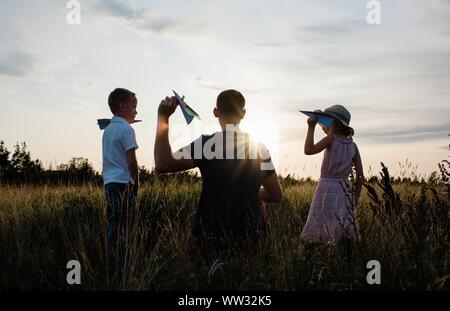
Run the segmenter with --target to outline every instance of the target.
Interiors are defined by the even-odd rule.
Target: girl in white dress
[[[358,149],[352,138],[354,131],[349,125],[351,115],[344,106],[336,105],[326,109],[323,113],[333,117],[332,127],[322,127],[327,136],[314,145],[314,132],[317,119],[315,114],[308,119],[308,130],[305,143],[305,154],[312,155],[325,150],[322,164],[320,178],[309,211],[307,221],[301,234],[301,241],[308,243],[318,243],[328,245],[336,245],[342,238],[351,239],[357,239],[358,233],[355,217],[355,208],[358,203],[364,179],[362,163]],[[356,186],[353,193],[349,178],[353,166],[355,166],[356,174]]]

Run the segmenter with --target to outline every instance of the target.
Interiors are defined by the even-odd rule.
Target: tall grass
[[[118,281],[111,283],[106,279],[105,236],[105,211],[102,189],[89,185],[73,187],[27,186],[2,186],[0,196],[0,289],[81,290],[123,289],[128,290],[364,290],[441,290],[450,288],[450,251],[449,190],[443,167],[442,178],[420,183],[405,183],[392,184],[386,168],[378,183],[367,184],[356,213],[361,239],[353,244],[353,255],[349,260],[341,248],[320,246],[308,247],[299,243],[299,236],[305,222],[316,183],[308,181],[284,183],[285,198],[282,203],[267,206],[270,223],[268,238],[262,252],[255,257],[238,254],[217,260],[213,258],[209,261],[191,256],[185,251],[184,245],[201,190],[201,181],[187,180],[155,179],[141,187],[138,199],[138,220],[128,247],[126,270]],[[66,281],[66,263],[73,258],[80,261],[82,269],[81,286],[69,286]],[[381,285],[368,285],[366,281],[366,263],[374,258],[381,263]]]

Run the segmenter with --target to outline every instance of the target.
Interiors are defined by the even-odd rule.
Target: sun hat
[[[340,105],[333,105],[333,106],[326,108],[323,112],[323,113],[331,116],[337,119],[344,125],[348,127],[350,127],[349,125],[351,117],[350,113],[344,106]]]
[[[348,128],[353,132],[353,128],[350,127],[350,123],[351,115],[349,111],[345,107],[341,105],[334,105],[327,108],[323,111],[321,110],[309,111],[299,110],[304,114],[310,117],[314,114],[316,115],[317,121],[320,124],[325,127],[330,128],[333,124],[334,119],[339,120],[344,126]]]
[[[349,134],[348,134],[350,137],[354,135],[354,129],[349,125],[350,123],[351,116],[350,112],[343,106],[341,105],[333,105],[333,106],[326,108],[323,112],[323,114],[327,115],[334,118],[335,119],[339,120],[341,124],[345,127],[349,129]]]
[[[317,122],[323,126],[328,128],[332,126],[334,119],[334,117],[328,114],[323,113],[321,110],[309,111],[300,110],[300,112],[301,112],[307,116],[310,117],[313,115],[316,115],[317,121]]]

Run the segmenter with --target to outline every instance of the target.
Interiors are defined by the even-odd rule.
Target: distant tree
[[[67,178],[72,182],[85,182],[90,180],[94,180],[97,176],[97,172],[94,169],[92,165],[87,158],[81,157],[74,157],[66,164],[61,164],[57,166],[58,171],[61,171],[67,173]]]
[[[11,163],[9,159],[10,152],[7,149],[4,143],[4,141],[0,141],[0,180],[3,180],[8,173],[11,167]]]
[[[69,162],[69,170],[73,170],[78,171],[83,173],[87,176],[93,175],[95,172],[92,165],[90,164],[88,159],[83,157],[73,157]]]
[[[149,171],[145,166],[141,166],[140,168],[139,166],[139,179],[141,183],[144,182],[150,181],[153,176],[153,172]]]
[[[42,163],[39,159],[35,160],[31,160],[31,155],[29,151],[27,151],[27,146],[25,142],[20,143],[16,143],[14,151],[11,158],[10,164],[10,168],[8,174],[9,179],[19,182],[31,182],[40,180],[43,169]]]
[[[17,143],[14,147],[15,149],[11,159],[11,164],[13,169],[15,173],[20,174],[25,173],[32,165],[31,154],[26,149],[27,147],[25,142],[20,143],[22,144]]]

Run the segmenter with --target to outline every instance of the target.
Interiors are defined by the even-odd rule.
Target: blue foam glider
[[[323,126],[328,128],[332,126],[334,118],[331,116],[322,112],[304,111],[300,110],[300,112],[301,112],[309,117],[313,115],[314,114],[316,114],[317,120],[317,122]]]
[[[111,122],[111,119],[103,118],[105,119],[97,119],[98,127],[99,125],[100,130],[104,130]],[[143,120],[135,120],[131,123],[135,123],[140,122]]]
[[[197,118],[200,120],[200,116],[189,106],[185,103],[184,99],[184,95],[183,97],[180,97],[173,89],[173,92],[176,98],[181,109],[187,124],[190,124],[195,116]]]

